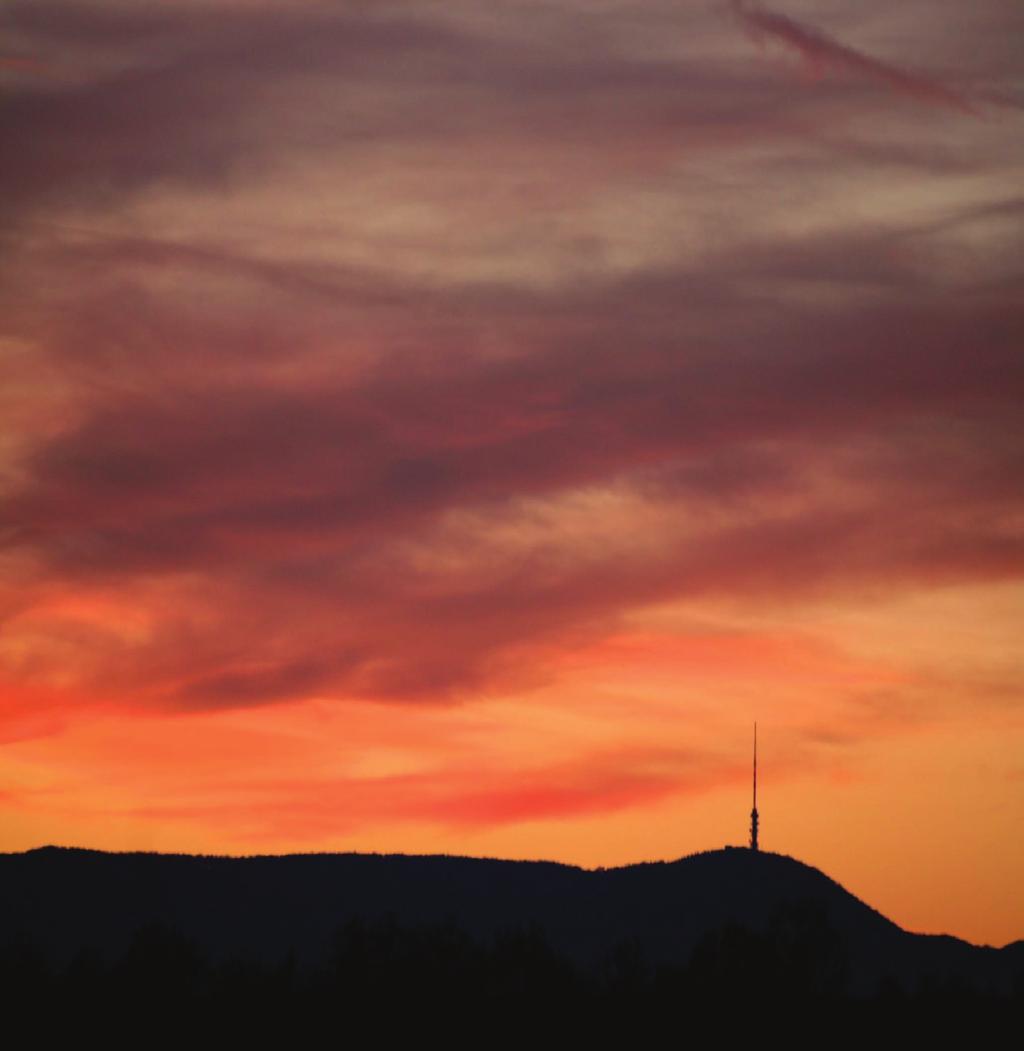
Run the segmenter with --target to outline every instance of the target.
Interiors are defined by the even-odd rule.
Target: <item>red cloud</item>
[[[611,813],[681,793],[700,793],[748,779],[747,765],[728,763],[700,753],[643,747],[628,747],[596,753],[558,764],[433,770],[428,773],[367,778],[311,779],[294,782],[250,780],[233,792],[228,785],[209,788],[207,802],[150,805],[119,810],[122,815],[167,820],[212,820],[234,825],[251,839],[287,837],[290,841],[315,840],[326,835],[346,834],[387,823],[416,820],[453,828],[489,828],[522,822]],[[788,776],[785,761],[775,768],[776,778]]]

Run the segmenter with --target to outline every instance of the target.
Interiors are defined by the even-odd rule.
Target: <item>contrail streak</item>
[[[968,95],[947,86],[937,79],[904,70],[866,55],[788,17],[742,0],[732,0],[733,11],[757,39],[772,38],[793,50],[816,72],[828,67],[856,72],[887,84],[896,90],[929,103],[976,115],[978,111]]]

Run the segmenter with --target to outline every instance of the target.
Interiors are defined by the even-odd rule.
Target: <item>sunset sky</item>
[[[812,863],[903,926],[997,944],[1024,937],[1024,323],[1024,4],[1013,0],[374,0],[4,0],[0,31],[0,851],[46,845],[237,854],[347,850],[549,858],[593,866],[675,857],[747,840],[752,722],[759,722],[761,846]]]

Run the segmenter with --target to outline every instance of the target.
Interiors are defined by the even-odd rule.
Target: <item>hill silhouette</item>
[[[438,856],[323,854],[236,858],[135,853],[118,854],[72,848],[45,847],[19,854],[0,855],[0,943],[5,952],[29,951],[41,966],[59,971],[84,958],[104,967],[129,957],[142,932],[168,931],[191,951],[219,966],[232,961],[262,967],[290,966],[312,974],[337,957],[339,932],[380,932],[449,931],[475,945],[493,945],[511,937],[527,937],[577,973],[593,977],[650,975],[699,966],[703,974],[732,969],[771,950],[771,962],[757,971],[804,968],[799,980],[811,988],[867,997],[887,988],[911,994],[930,988],[966,988],[985,995],[1009,996],[1024,986],[1024,941],[999,949],[974,946],[957,938],[907,933],[814,868],[784,855],[728,847],[676,860],[589,871],[564,864]]]

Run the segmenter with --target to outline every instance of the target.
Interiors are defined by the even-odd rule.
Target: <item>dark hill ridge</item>
[[[0,944],[23,938],[59,966],[87,948],[108,959],[124,953],[137,930],[152,922],[172,927],[216,959],[237,958],[276,963],[291,953],[300,964],[318,965],[328,955],[334,934],[351,919],[373,922],[389,915],[406,927],[451,922],[483,941],[510,930],[540,927],[551,947],[585,968],[598,968],[626,943],[652,965],[682,965],[717,932],[740,927],[759,932],[832,939],[843,951],[851,991],[872,991],[888,976],[912,989],[926,978],[967,983],[978,988],[1007,991],[1024,965],[1024,942],[1000,950],[974,946],[953,937],[908,934],[819,871],[787,856],[730,847],[677,860],[590,871],[563,864],[440,856],[321,854],[238,858],[135,853],[117,854],[70,848],[45,847],[20,854],[0,854]]]

